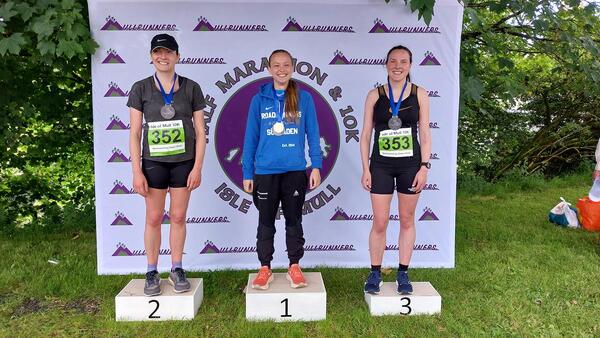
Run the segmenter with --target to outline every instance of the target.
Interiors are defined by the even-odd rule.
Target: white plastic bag
[[[549,214],[549,221],[553,223],[557,224],[571,228],[576,228],[580,227],[578,220],[577,213],[575,209],[562,197],[560,196],[561,202],[557,204],[554,208],[552,208]]]

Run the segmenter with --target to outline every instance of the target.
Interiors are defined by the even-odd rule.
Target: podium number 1
[[[153,319],[159,319],[160,317],[161,316],[156,316],[154,315],[159,308],[159,302],[156,300],[151,300],[150,299],[149,304],[155,303],[156,305],[155,309],[154,310],[149,316],[148,318]]]
[[[292,317],[288,312],[288,298],[284,298],[280,303],[284,304],[284,309],[285,307],[284,314],[280,316],[282,317]]]

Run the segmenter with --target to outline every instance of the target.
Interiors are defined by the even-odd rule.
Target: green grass
[[[321,269],[328,292],[328,308],[326,321],[306,323],[252,323],[245,320],[244,295],[242,291],[249,271],[225,271],[189,274],[205,279],[204,302],[195,320],[183,322],[128,323],[115,322],[114,296],[133,276],[96,276],[95,236],[86,232],[75,237],[67,234],[22,236],[10,239],[0,237],[0,328],[0,336],[224,336],[228,337],[245,336],[341,337],[350,336],[392,337],[397,336],[600,336],[600,242],[597,234],[557,227],[547,221],[548,210],[556,204],[560,195],[573,203],[587,192],[589,181],[585,176],[574,176],[540,183],[540,179],[514,184],[503,183],[477,193],[460,191],[457,203],[456,269],[412,269],[411,279],[431,281],[443,298],[441,316],[404,316],[370,317],[361,289],[368,269]],[[54,266],[46,261],[52,257],[61,262]],[[394,279],[392,273],[385,276],[386,281]]]

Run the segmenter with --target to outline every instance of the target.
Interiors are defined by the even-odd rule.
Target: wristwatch
[[[420,166],[424,166],[428,169],[432,168],[431,167],[431,163],[429,162],[422,162],[421,161]]]

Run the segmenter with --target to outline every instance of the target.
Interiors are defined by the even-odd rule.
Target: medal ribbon
[[[159,85],[159,86],[165,105],[171,105],[171,104],[173,100],[174,92],[174,88],[175,82],[177,75],[176,73],[174,74],[173,83],[169,93],[167,95],[159,79],[158,78],[156,73],[154,74],[155,78]]]
[[[394,98],[392,87],[388,78],[389,99],[389,103],[392,110],[392,113],[393,117],[397,117],[399,112],[402,101],[403,95],[407,86],[408,82],[406,79],[400,95],[398,102],[394,102],[393,96]]]
[[[285,96],[283,94],[280,98],[277,94],[275,89],[273,87],[273,92],[275,100],[275,104],[277,108],[277,122],[282,122],[283,120],[283,116],[285,107],[285,103],[282,104],[281,102],[283,97],[284,100]]]

